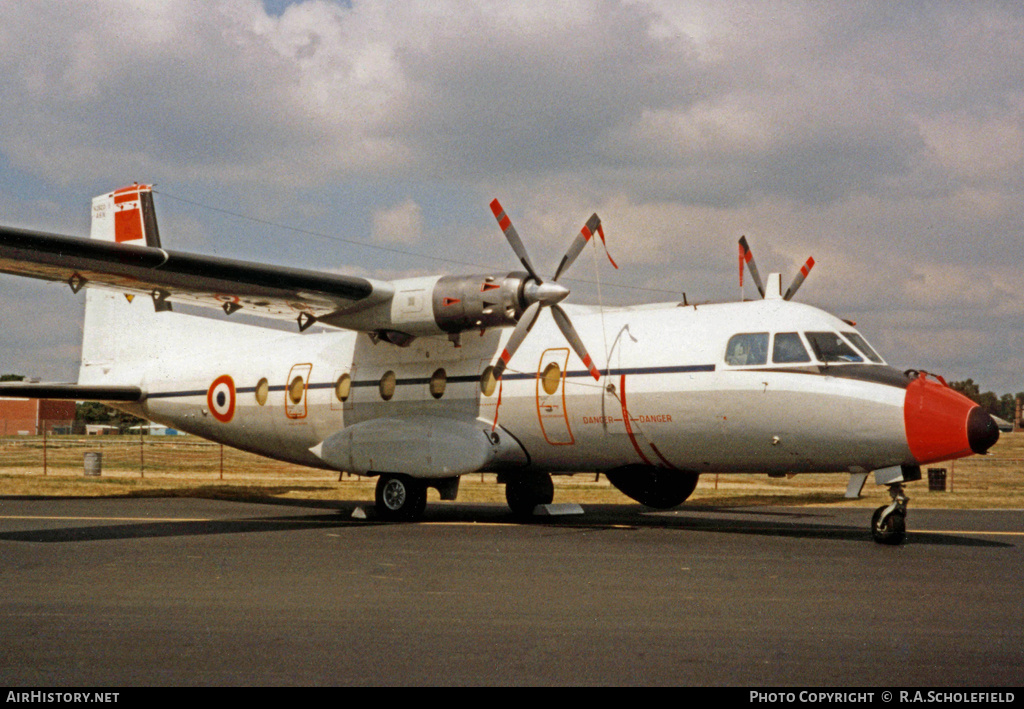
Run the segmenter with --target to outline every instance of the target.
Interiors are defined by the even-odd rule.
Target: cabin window
[[[863,357],[859,354],[836,333],[832,332],[807,332],[806,336],[816,357],[822,362],[829,363],[833,362],[848,363],[863,362]]]
[[[867,356],[870,361],[881,364],[883,361],[860,334],[855,332],[844,332],[843,335],[858,349]]]
[[[379,390],[381,398],[385,401],[389,401],[393,396],[395,392],[397,381],[395,373],[389,370],[381,377],[379,384]]]
[[[337,379],[335,386],[335,396],[339,402],[345,402],[349,398],[351,391],[351,378],[348,373],[344,373]]]
[[[725,358],[727,365],[763,365],[767,363],[767,357],[769,337],[768,333],[752,333],[735,335],[728,341]]]
[[[430,379],[429,388],[431,395],[436,399],[440,399],[444,394],[446,387],[446,371],[442,368],[438,368],[433,374]]]
[[[300,374],[299,376],[293,378],[288,388],[288,395],[292,403],[296,405],[300,404],[302,402],[305,391],[305,382]]]
[[[811,358],[802,342],[798,333],[794,332],[787,333],[778,333],[775,335],[772,358],[773,363],[801,363],[810,362]]]
[[[488,397],[493,395],[497,388],[498,381],[495,376],[493,366],[487,366],[482,373],[480,379],[480,388],[483,395]]]
[[[257,402],[260,406],[264,406],[268,400],[269,392],[269,381],[265,378],[261,378],[257,384],[255,390],[255,397]]]
[[[553,395],[558,391],[562,376],[561,371],[557,363],[551,362],[546,366],[541,375],[541,381],[542,387],[546,394]]]

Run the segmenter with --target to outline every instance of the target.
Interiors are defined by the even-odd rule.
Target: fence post
[[[47,435],[46,422],[44,421],[42,422],[43,434],[43,473],[45,477],[48,473],[47,454]]]
[[[140,424],[140,478],[144,480],[144,447],[143,428]]]

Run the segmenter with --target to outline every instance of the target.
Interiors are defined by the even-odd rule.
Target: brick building
[[[0,435],[40,435],[45,431],[52,434],[56,429],[69,433],[76,414],[76,403],[72,401],[14,398],[0,398]]]

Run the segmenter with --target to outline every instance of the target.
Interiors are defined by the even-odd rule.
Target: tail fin
[[[155,331],[170,324],[162,320],[148,299],[130,297],[106,290],[90,288],[86,290],[86,302],[79,383],[108,384],[125,374],[118,365],[139,361],[153,345]],[[90,238],[142,246],[159,247],[160,243],[151,185],[135,184],[93,198]]]
[[[156,293],[151,297],[134,297],[112,290],[87,287],[79,384],[108,387],[139,386],[157,358],[172,362],[182,362],[194,358],[197,341],[216,347],[220,343],[239,343],[251,331],[264,332],[255,326],[219,321],[171,311],[171,306]],[[160,244],[151,186],[135,184],[95,198],[92,203],[91,238],[159,248]]]
[[[91,238],[160,248],[160,241],[153,201],[152,186],[138,183],[134,184],[94,198],[92,204],[92,215]]]

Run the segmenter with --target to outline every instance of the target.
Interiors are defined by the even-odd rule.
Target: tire
[[[505,491],[507,504],[514,514],[518,516],[530,516],[537,505],[550,504],[553,500],[554,491],[551,476],[545,473],[517,476],[506,483]]]
[[[426,502],[426,485],[421,481],[406,475],[386,473],[380,476],[376,485],[375,498],[375,508],[378,514],[382,519],[394,521],[410,521],[420,518],[425,510]]]
[[[889,506],[883,506],[876,509],[872,517],[871,524],[872,537],[878,544],[893,545],[900,545],[904,540],[906,535],[905,520],[905,514],[897,510],[892,513],[879,525],[879,521],[883,512]]]

